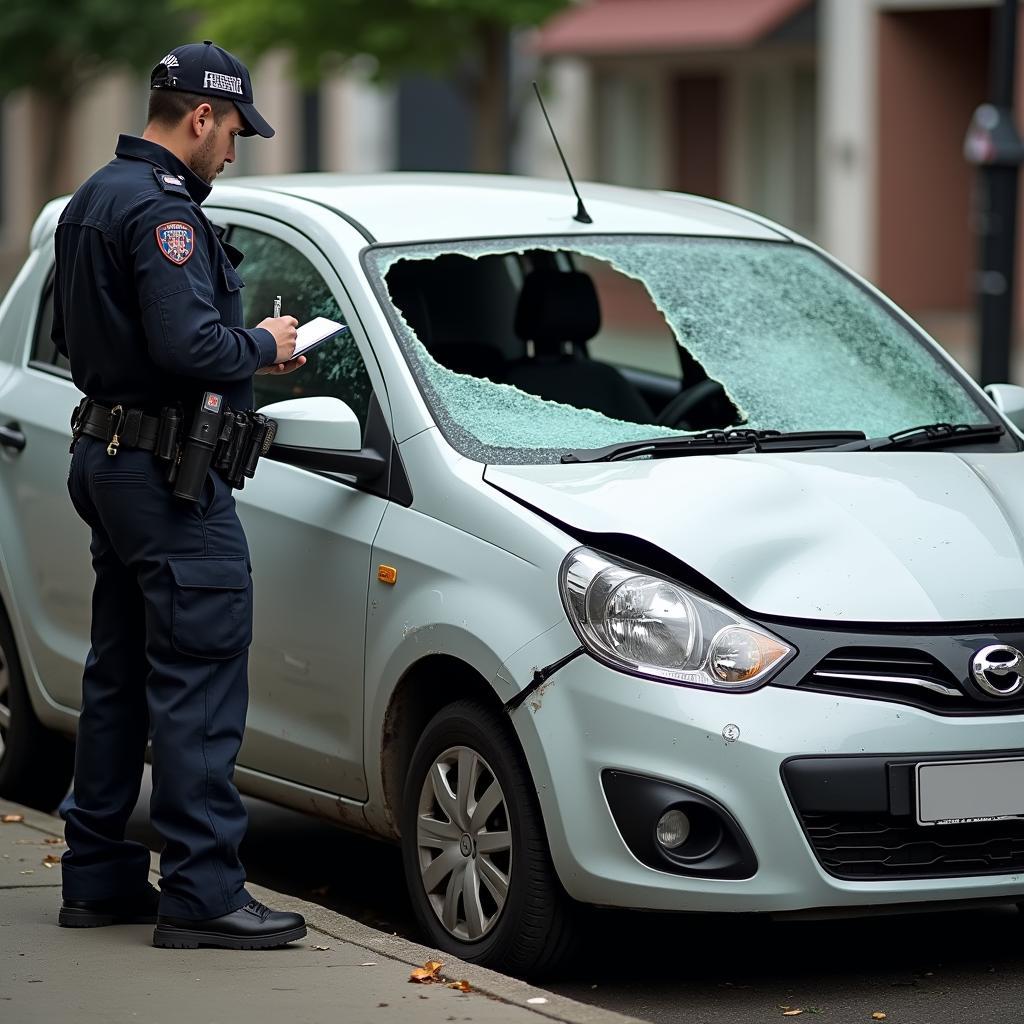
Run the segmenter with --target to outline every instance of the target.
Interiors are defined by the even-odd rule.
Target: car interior
[[[595,275],[579,268],[580,258],[570,251],[532,250],[524,252],[491,254],[475,258],[450,252],[431,259],[400,259],[390,268],[385,279],[392,301],[434,360],[451,371],[514,386],[533,395],[629,422],[657,424],[688,430],[723,428],[737,423],[738,412],[721,387],[670,333],[662,317],[659,368],[653,369],[637,356],[645,339],[631,337],[628,323],[618,325],[611,342],[602,341],[602,358],[591,352],[606,320],[600,290],[614,297],[617,290],[607,287],[614,276],[635,285],[608,264],[599,263],[600,289],[595,282]],[[649,313],[656,312],[648,294]]]

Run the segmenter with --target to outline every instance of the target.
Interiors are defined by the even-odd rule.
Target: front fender
[[[417,663],[432,655],[445,655],[463,662],[492,686],[498,699],[504,704],[530,682],[530,677],[511,676],[502,669],[517,651],[565,618],[557,588],[558,552],[552,552],[552,564],[540,567],[491,543],[414,510],[393,504],[388,507],[374,546],[372,566],[389,565],[397,570],[397,581],[391,585],[371,578],[366,631],[366,707],[364,743],[370,806],[382,807],[384,795],[378,756],[389,704],[398,684]]]

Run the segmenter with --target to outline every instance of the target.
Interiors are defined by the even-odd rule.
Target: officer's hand
[[[305,355],[301,355],[293,359],[264,367],[255,372],[259,375],[263,375],[272,374],[276,375],[289,373],[304,365],[307,361]]]
[[[290,360],[296,345],[298,320],[292,316],[268,317],[256,325],[267,330],[274,336],[277,347],[275,365],[286,364]]]

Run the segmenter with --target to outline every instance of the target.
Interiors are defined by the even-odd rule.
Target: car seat
[[[594,410],[615,418],[644,423],[653,422],[652,412],[639,391],[614,367],[591,359],[586,352],[586,343],[600,331],[601,316],[598,298],[591,278],[583,272],[534,269],[525,278],[516,309],[515,328],[520,338],[533,344],[533,354],[509,365],[505,373],[504,381],[536,396],[581,408]]]
[[[387,286],[392,300],[416,335],[437,362],[453,371],[496,381],[502,381],[507,359],[501,348],[489,338],[494,326],[490,321],[490,311],[485,304],[473,302],[481,288],[481,271],[486,269],[481,262],[450,255],[432,261],[400,260],[387,273]]]

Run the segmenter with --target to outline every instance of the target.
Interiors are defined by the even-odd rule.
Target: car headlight
[[[588,548],[578,548],[567,556],[560,571],[560,585],[570,621],[587,649],[601,660],[627,672],[679,683],[723,690],[748,690],[764,684],[795,653],[793,648],[755,624],[673,582],[635,566],[613,560]]]

